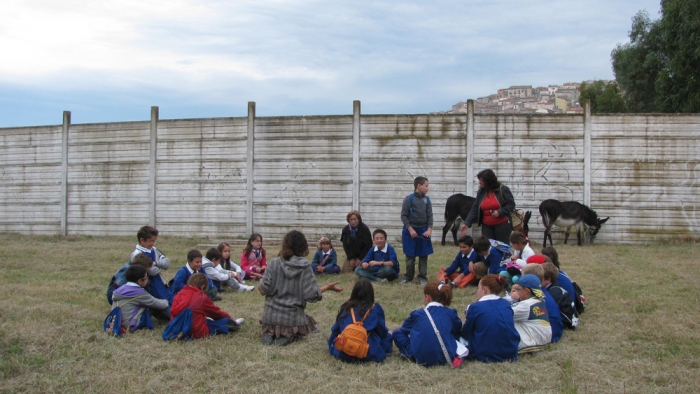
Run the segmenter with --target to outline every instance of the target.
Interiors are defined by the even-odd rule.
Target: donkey
[[[464,194],[459,193],[451,196],[447,199],[445,209],[445,218],[446,224],[443,228],[443,231],[441,245],[445,245],[446,234],[450,228],[454,239],[454,244],[458,246],[457,237],[457,232],[459,228],[459,222],[457,218],[461,218],[462,222],[465,220],[475,201],[474,197],[464,195]]]
[[[532,211],[526,211],[523,218],[522,227],[519,231],[528,238],[529,230],[529,226],[528,224],[532,214]]]
[[[551,228],[555,225],[561,228],[566,228],[565,235],[564,244],[567,243],[571,227],[575,225],[578,239],[578,245],[581,246],[581,235],[584,225],[588,226],[587,232],[592,241],[602,226],[609,218],[602,219],[597,216],[596,212],[587,206],[575,201],[560,201],[552,199],[547,199],[540,204],[539,209],[545,229],[544,234],[543,247],[546,246],[547,237],[549,237],[550,245],[553,245],[551,234]]]

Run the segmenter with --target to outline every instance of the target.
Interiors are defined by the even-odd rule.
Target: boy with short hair
[[[544,295],[545,305],[547,307],[550,325],[552,329],[552,342],[557,342],[563,334],[564,326],[558,305],[556,301],[547,290],[542,282],[541,288]],[[522,270],[522,275],[532,274],[536,276],[543,282],[544,280],[545,271],[542,264],[527,264]]]
[[[223,311],[213,303],[207,295],[209,279],[202,273],[194,273],[188,278],[187,283],[175,297],[171,311],[173,320],[186,308],[190,308],[192,315],[192,329],[190,337],[195,339],[217,334],[227,334],[231,330],[238,329],[244,322],[244,318],[239,318],[234,321],[229,314]],[[199,260],[201,261],[201,252]]]
[[[150,257],[153,262],[152,267],[147,271],[150,278],[150,291],[156,298],[167,299],[170,304],[172,304],[172,294],[168,290],[166,281],[161,272],[168,269],[170,265],[170,260],[161,253],[155,246],[159,233],[157,229],[151,226],[142,226],[137,233],[138,243],[131,255],[132,260],[137,255],[141,253],[145,254]]]
[[[545,262],[542,266],[544,273],[544,278],[542,284],[545,289],[549,292],[556,303],[560,312],[560,316],[564,326],[568,329],[575,329],[578,325],[579,320],[576,314],[574,303],[567,291],[559,284],[558,279],[560,276],[560,272],[552,262]]]
[[[501,266],[500,265],[505,254],[497,248],[491,245],[490,240],[484,236],[479,236],[474,242],[474,249],[480,257],[478,262],[473,265],[473,271],[475,274],[477,279],[480,279],[488,274],[499,274]]]
[[[239,283],[234,273],[223,269],[220,264],[223,259],[221,252],[216,248],[210,248],[202,260],[202,268],[219,292],[223,292],[222,285],[228,285],[230,288],[239,292],[252,291],[255,286],[249,286]]]
[[[217,289],[206,275],[206,274],[202,269],[202,261],[203,255],[198,249],[193,249],[188,252],[187,258],[188,262],[176,272],[176,274],[171,283],[170,290],[174,296],[184,287],[191,276],[196,273],[202,273],[209,280],[207,294],[212,300],[217,301],[221,300],[221,297],[217,296]]]
[[[152,267],[152,261],[150,257],[142,253],[139,253],[130,261],[125,264],[115,273],[111,279],[107,289],[107,299],[110,305],[112,304],[112,298],[113,292],[127,282],[125,275],[127,269],[133,265],[141,265],[147,270]],[[144,288],[151,294],[150,285]]]
[[[438,280],[442,285],[449,281],[450,286],[462,288],[476,279],[474,272],[474,264],[478,259],[478,254],[473,250],[474,241],[471,236],[462,236],[458,241],[460,251],[455,258],[451,265],[447,268],[441,269],[438,274]]]
[[[554,247],[546,247],[541,250],[541,254],[545,256],[550,258],[552,263],[556,266],[559,272],[557,279],[559,285],[565,289],[570,296],[574,304],[576,295],[575,290],[573,283],[574,281],[570,279],[567,273],[561,270],[560,264],[558,258],[558,253]]]
[[[512,306],[514,323],[516,329],[520,335],[520,343],[518,346],[518,353],[525,353],[538,351],[551,342],[552,332],[547,309],[544,299],[544,295],[541,289],[541,282],[539,278],[531,274],[527,274],[522,276],[517,284],[513,284],[513,290],[520,300]]]
[[[404,198],[401,213],[401,219],[404,226],[402,233],[402,241],[403,251],[406,257],[406,271],[404,279],[401,283],[409,283],[414,280],[415,264],[415,259],[417,255],[419,259],[419,266],[418,283],[423,287],[427,282],[427,266],[428,256],[433,253],[431,238],[433,223],[433,218],[432,205],[427,195],[429,188],[429,180],[425,177],[419,176],[414,179],[414,192]]]
[[[356,276],[366,278],[374,282],[385,282],[392,281],[398,277],[400,269],[398,259],[394,248],[386,242],[387,235],[385,231],[381,229],[376,229],[373,233],[373,238],[375,246],[369,250],[363,261],[355,270]]]
[[[140,265],[133,264],[126,269],[125,273],[126,283],[118,288],[113,293],[113,300],[112,309],[118,306],[122,308],[122,328],[126,331],[132,332],[140,328],[139,324],[143,313],[148,313],[160,320],[170,321],[169,305],[167,300],[158,299],[149,294],[144,288],[148,284],[149,280],[146,268]]]

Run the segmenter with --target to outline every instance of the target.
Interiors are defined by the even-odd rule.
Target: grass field
[[[261,346],[259,321],[265,299],[257,293],[225,293],[219,306],[236,317],[245,317],[246,323],[239,333],[185,343],[165,343],[160,336],[164,325],[154,320],[157,330],[138,332],[117,340],[102,333],[102,322],[110,308],[103,293],[110,278],[134,250],[134,237],[35,237],[5,234],[0,239],[0,392],[420,392],[618,392],[697,392],[700,381],[700,272],[697,258],[700,248],[694,243],[653,246],[599,245],[582,247],[557,245],[563,269],[582,286],[588,304],[578,331],[566,331],[561,341],[540,354],[521,357],[517,362],[500,364],[466,363],[456,370],[446,367],[425,369],[400,358],[397,349],[383,364],[349,365],[329,356],[326,343],[338,306],[348,298],[355,277],[349,273],[336,277],[347,290],[340,293],[325,293],[323,301],[308,306],[306,311],[317,319],[322,332],[283,348]],[[375,286],[377,300],[385,308],[388,328],[397,329],[412,310],[423,306],[420,286],[393,283]],[[185,261],[186,251],[210,240],[162,237],[157,245],[172,261],[172,268],[165,273],[168,280]],[[433,280],[438,269],[449,264],[458,250],[455,246],[438,247],[429,260],[429,272]],[[453,305],[464,319],[464,307],[475,299],[475,288],[456,290]],[[270,255],[277,255],[277,245],[264,245]]]

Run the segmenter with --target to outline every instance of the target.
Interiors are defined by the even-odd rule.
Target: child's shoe
[[[269,335],[263,335],[262,339],[261,341],[262,345],[272,345],[274,341],[274,340],[273,336]]]
[[[255,286],[250,286],[242,284],[241,284],[238,289],[238,292],[247,292],[251,291],[255,289]]]

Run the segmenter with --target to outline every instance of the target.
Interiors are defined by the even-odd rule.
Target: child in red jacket
[[[171,321],[184,310],[189,307],[192,313],[192,327],[191,338],[195,339],[217,334],[226,334],[230,331],[236,330],[244,323],[244,319],[240,318],[233,320],[229,314],[223,311],[213,303],[206,293],[208,289],[208,280],[206,276],[200,273],[195,273],[189,279],[186,286],[179,292],[175,295],[171,309]]]

